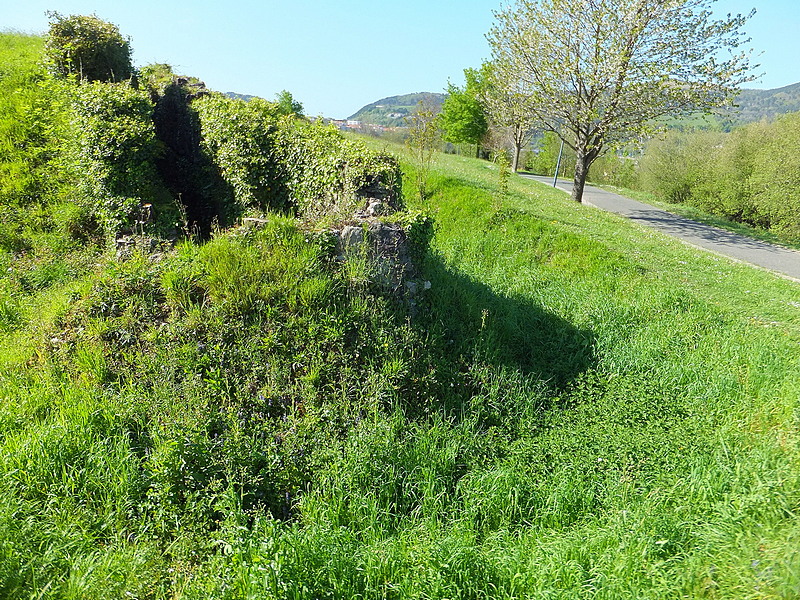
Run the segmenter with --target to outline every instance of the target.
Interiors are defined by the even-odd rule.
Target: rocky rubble
[[[382,218],[395,211],[393,207],[383,199],[373,198],[366,198],[364,204],[355,214],[351,222],[333,230],[336,241],[337,257],[343,261],[354,258],[367,260],[371,283],[382,291],[407,300],[413,309],[416,305],[416,297],[419,292],[430,289],[432,283],[421,280],[419,268],[413,260],[414,253],[406,229],[400,223]]]

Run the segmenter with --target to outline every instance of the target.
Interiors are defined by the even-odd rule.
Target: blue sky
[[[386,96],[423,91],[443,91],[449,79],[461,84],[464,67],[477,67],[490,53],[484,36],[493,23],[492,11],[500,8],[501,0],[405,0],[385,3],[379,0],[336,0],[323,2],[308,0],[197,0],[193,2],[163,0],[0,0],[0,28],[39,33],[47,30],[47,9],[67,14],[93,14],[116,25],[132,40],[136,65],[163,61],[174,65],[178,72],[202,78],[211,89],[258,95],[269,99],[285,88],[304,104],[307,114],[343,118],[357,111],[362,106]],[[747,87],[773,88],[800,82],[800,15],[795,0],[718,0],[717,13],[746,13],[754,7],[758,12],[746,28],[764,76]]]

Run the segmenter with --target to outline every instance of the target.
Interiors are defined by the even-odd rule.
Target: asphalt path
[[[603,210],[624,216],[632,220],[654,228],[693,245],[731,258],[767,269],[789,278],[800,281],[800,252],[743,236],[685,218],[643,203],[593,186],[585,185],[583,203]],[[522,174],[520,175],[552,186],[553,178]],[[559,180],[556,187],[570,194],[572,186],[572,181]]]

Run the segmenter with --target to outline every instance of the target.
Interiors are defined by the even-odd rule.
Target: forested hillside
[[[408,125],[406,118],[414,112],[421,101],[428,102],[436,109],[440,109],[446,94],[424,92],[419,93],[388,97],[367,105],[349,117],[348,120],[356,120],[364,123],[392,127],[404,127]]]
[[[800,111],[800,83],[774,89],[743,89],[734,99],[732,107],[724,111],[711,121],[718,122],[720,127],[728,128],[762,120],[772,120],[783,114]],[[428,98],[439,108],[447,95],[440,93],[420,93],[388,97],[366,105],[348,118],[366,123],[387,126],[406,126],[403,117],[412,113],[421,99]],[[709,120],[701,120],[696,123],[708,126]],[[676,123],[677,127],[686,128],[686,123]]]
[[[764,90],[758,89],[745,89],[735,98],[734,105],[723,117],[729,119],[734,124],[740,125],[763,120],[772,120],[783,114],[800,111],[800,82],[780,88]]]

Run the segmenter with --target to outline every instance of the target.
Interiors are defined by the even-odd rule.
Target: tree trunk
[[[578,151],[577,156],[571,198],[577,202],[581,203],[586,180],[591,162],[590,158],[585,151]]]
[[[513,128],[513,135],[514,151],[512,167],[514,173],[518,172],[519,165],[519,161],[521,150],[524,144],[524,132],[521,124],[516,122]]]

